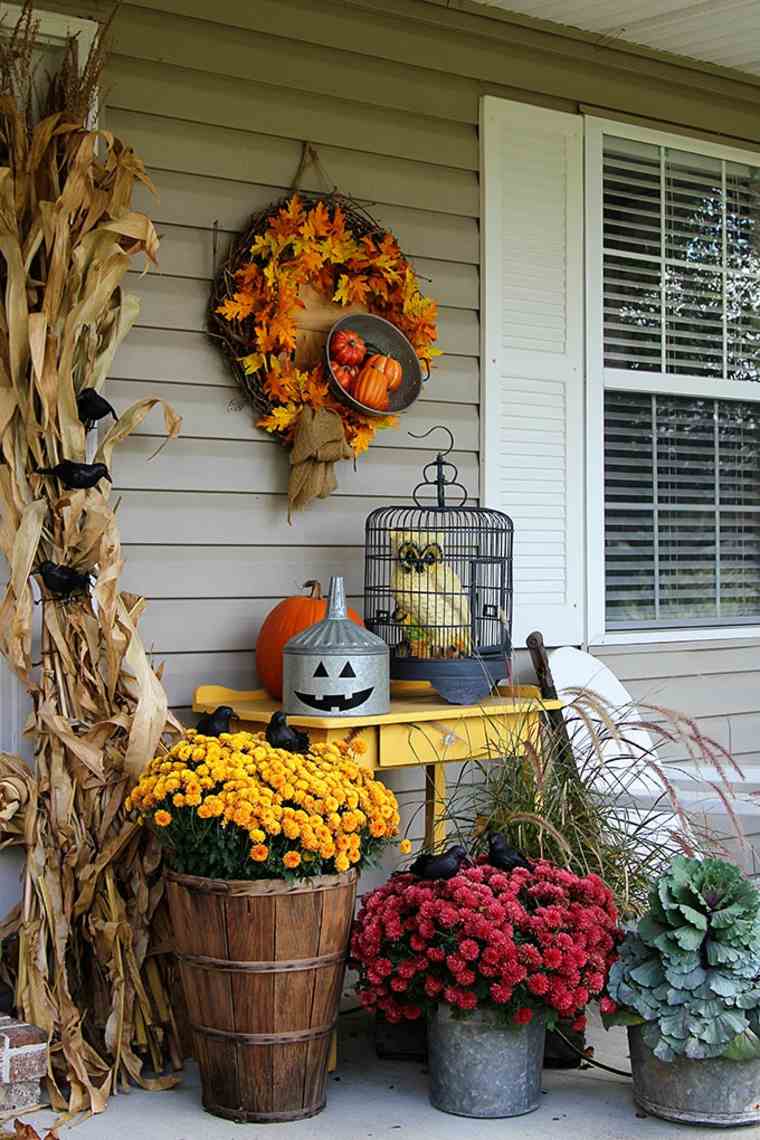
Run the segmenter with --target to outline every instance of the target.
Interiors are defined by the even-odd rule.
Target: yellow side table
[[[543,701],[535,686],[504,687],[496,694],[471,707],[445,703],[426,682],[396,682],[392,684],[391,710],[384,716],[327,717],[300,715],[288,717],[289,724],[306,729],[316,743],[342,740],[349,734],[361,737],[367,748],[360,761],[376,773],[411,766],[425,767],[425,842],[428,847],[440,845],[445,839],[446,763],[473,760],[500,760],[507,756],[521,755],[527,742],[538,748],[541,712],[562,707],[560,701]],[[239,726],[249,731],[260,731],[280,705],[262,691],[236,691],[212,684],[197,688],[192,708],[199,713],[212,711],[221,704],[232,707]]]

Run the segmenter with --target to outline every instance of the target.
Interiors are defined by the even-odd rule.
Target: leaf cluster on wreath
[[[406,335],[421,362],[429,364],[439,352],[434,346],[437,335],[437,303],[421,293],[414,270],[399,248],[396,238],[349,198],[337,192],[319,196],[296,192],[254,218],[221,272],[211,299],[210,326],[223,343],[241,385],[260,414],[257,425],[290,445],[304,407],[330,409],[340,416],[346,437],[355,457],[367,449],[378,429],[397,425],[396,416],[367,417],[345,405],[332,391],[323,361],[303,369],[296,366],[298,315],[306,306],[299,292],[307,285],[334,304],[359,306],[390,321]]]

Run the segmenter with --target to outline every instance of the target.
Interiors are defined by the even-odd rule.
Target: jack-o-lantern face
[[[312,685],[315,691],[311,693],[295,690],[294,695],[304,704],[320,712],[328,713],[333,711],[344,712],[351,711],[365,704],[373,694],[374,686],[354,690],[348,683],[352,680],[356,680],[357,674],[351,662],[346,660],[342,665],[337,661],[338,667],[333,680],[324,661],[320,659],[314,671]],[[337,691],[341,686],[342,681],[344,692]]]

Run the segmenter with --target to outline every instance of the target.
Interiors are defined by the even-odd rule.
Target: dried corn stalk
[[[51,1084],[54,1106],[100,1111],[118,1085],[132,1079],[148,1087],[165,1087],[173,1078],[143,1078],[143,1057],[158,1074],[181,1063],[170,1005],[165,992],[165,960],[153,952],[162,895],[157,847],[123,812],[129,784],[173,724],[162,687],[149,662],[136,627],[144,602],[118,590],[122,563],[118,527],[108,496],[98,489],[65,491],[57,480],[36,473],[64,459],[87,460],[85,430],[77,415],[76,395],[84,387],[102,388],[117,347],[138,314],[137,299],[121,290],[124,276],[137,253],[154,262],[159,241],[149,218],[129,209],[135,182],[150,183],[134,151],[107,132],[97,133],[86,126],[105,52],[101,35],[80,73],[74,40],[68,43],[61,68],[42,92],[31,62],[37,28],[28,4],[17,28],[0,42],[0,547],[8,562],[9,582],[0,606],[0,651],[32,695],[33,711],[28,728],[35,741],[36,774],[12,757],[0,756],[0,843],[23,843],[27,855],[21,912],[7,920],[1,931],[19,930],[17,1004],[23,1017],[47,1029],[53,1042]],[[45,559],[94,574],[93,594],[61,603],[42,590],[42,607],[35,607],[34,570]],[[101,441],[96,459],[110,464],[112,451],[159,401],[144,400],[128,410]],[[164,407],[166,431],[173,438],[181,423],[170,407]]]

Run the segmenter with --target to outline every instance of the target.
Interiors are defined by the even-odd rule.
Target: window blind
[[[605,539],[607,627],[611,629],[713,625],[756,621],[760,611],[760,403],[657,395],[608,389],[605,395]]]
[[[760,175],[755,167],[634,139],[605,136],[603,159],[603,230],[604,360],[606,368],[760,382]]]

